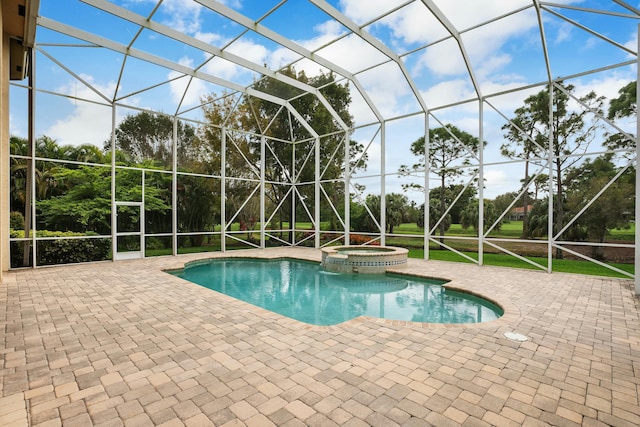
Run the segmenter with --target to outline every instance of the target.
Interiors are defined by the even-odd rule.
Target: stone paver
[[[209,426],[230,425],[463,425],[476,426],[501,425],[640,425],[640,300],[634,297],[632,281],[414,260],[395,270],[423,276],[451,279],[448,286],[489,297],[505,309],[505,315],[498,320],[475,325],[439,325],[361,318],[331,327],[310,326],[255,307],[182,280],[161,270],[180,268],[188,261],[221,256],[296,257],[319,262],[319,250],[287,248],[185,256],[14,271],[6,274],[0,288],[0,425]],[[504,333],[513,331],[529,338],[524,342],[510,341]]]

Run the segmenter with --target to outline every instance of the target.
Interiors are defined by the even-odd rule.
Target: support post
[[[174,115],[173,120],[173,144],[172,148],[173,152],[172,171],[172,252],[175,257],[178,253],[177,220],[177,209],[178,205],[177,200],[177,151],[177,119]]]
[[[345,131],[344,142],[345,149],[344,158],[345,167],[344,188],[344,220],[345,228],[344,233],[345,245],[350,245],[350,183],[351,179],[350,156],[350,141],[347,133]]]
[[[115,134],[116,112],[116,107],[115,103],[112,103],[112,115],[111,144],[111,225],[112,247],[112,261],[116,261],[117,247],[117,219],[116,196],[116,141]]]
[[[554,232],[554,195],[553,180],[554,142],[554,131],[553,126],[549,126],[548,161],[549,176],[548,181],[549,194],[548,199],[548,233],[547,240],[548,251],[547,255],[548,259],[547,272],[551,273],[553,269],[553,244],[555,239]],[[554,113],[553,109],[554,101],[554,96],[553,83],[550,79],[549,84],[549,123],[554,123]]]
[[[297,194],[296,192],[297,188],[296,169],[296,143],[292,141],[291,178],[291,186],[290,190],[291,200],[290,208],[289,237],[290,235],[289,242],[291,246],[296,246],[296,208],[295,210]]]
[[[383,120],[381,130],[381,180],[380,203],[380,227],[381,235],[380,242],[382,246],[386,246],[386,190],[385,186],[386,180],[386,123]]]
[[[221,231],[221,246],[220,248],[222,252],[226,251],[226,177],[226,128],[220,128],[221,134],[220,163],[221,187],[220,191],[221,209],[220,215]]]
[[[320,223],[321,219],[320,198],[320,169],[321,165],[320,158],[321,154],[320,149],[320,138],[316,136],[315,141],[315,151],[314,149],[315,157],[315,168],[314,181],[315,179],[314,188],[314,221],[315,225],[314,232],[314,246],[317,250],[320,246]]]
[[[145,199],[146,173],[143,168],[141,179],[141,195],[140,218],[139,217],[140,225],[139,224],[140,231],[140,250],[142,258],[145,258],[146,229],[145,208]]]
[[[34,76],[35,72],[35,55],[32,48],[30,55],[31,65],[31,71],[28,78],[28,132],[28,158],[25,202],[24,229],[24,237],[32,240],[23,242],[23,267],[29,266],[30,244],[32,248],[31,255],[32,256],[31,265],[35,268],[35,252],[36,248],[35,233],[35,227],[33,227],[35,220],[33,213],[36,210],[33,202],[35,191],[35,155],[36,150],[35,137],[35,80]]]
[[[478,189],[479,202],[478,211],[479,215],[478,220],[478,265],[483,266],[484,232],[484,161],[483,154],[484,150],[483,141],[483,118],[484,108],[483,110],[484,103],[483,99],[479,99],[479,146],[478,150],[479,166],[479,173],[478,180],[479,178]]]
[[[635,295],[640,297],[640,232],[636,228],[635,238],[634,276],[635,286]],[[635,193],[635,221],[636,227],[640,222],[640,176],[636,170]],[[638,166],[638,162],[640,151],[639,137],[640,135],[640,122],[638,119],[636,113],[636,139],[635,143],[636,149],[636,169]],[[640,56],[638,56],[637,79],[637,81],[640,81]],[[636,104],[640,94],[640,90],[637,86],[636,93]],[[640,49],[640,38],[638,38],[638,49]],[[640,25],[638,25],[638,31],[640,31]]]
[[[267,225],[265,222],[266,218],[265,211],[266,202],[265,204],[265,185],[266,163],[266,140],[264,136],[261,137],[260,154],[260,221],[261,225],[260,234],[260,245],[261,249],[264,249],[266,245],[265,232]]]
[[[424,239],[424,259],[428,261],[430,254],[429,252],[431,232],[430,225],[430,218],[431,214],[430,209],[430,149],[429,114],[426,110],[425,115],[424,144],[424,156],[425,160],[424,181],[424,189],[425,193],[424,202],[424,217],[423,221]]]

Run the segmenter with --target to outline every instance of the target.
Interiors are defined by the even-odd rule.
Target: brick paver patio
[[[181,267],[185,261],[213,255],[195,255],[18,271],[7,274],[0,290],[0,426],[211,426],[338,426],[393,425],[478,426],[541,425],[640,426],[640,301],[634,297],[631,281],[413,260],[404,268],[411,273],[451,279],[451,285],[492,297],[506,309],[505,316],[497,321],[467,326],[432,325],[359,318],[333,327],[308,326],[219,294],[165,273],[161,269]],[[310,249],[277,249],[216,255],[296,256],[319,261],[321,252]],[[524,342],[510,341],[503,334],[514,331],[529,338]]]

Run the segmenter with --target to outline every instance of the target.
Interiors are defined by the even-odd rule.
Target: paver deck
[[[414,260],[401,270],[421,275],[451,279],[451,285],[488,296],[505,307],[505,316],[496,321],[466,326],[434,325],[361,318],[331,327],[308,326],[168,275],[161,269],[180,268],[186,261],[213,256],[294,256],[320,261],[321,252],[311,249],[278,249],[195,255],[26,270],[8,273],[0,287],[0,426],[155,426],[262,426],[275,425],[298,426],[433,425],[437,426],[640,425],[640,301],[633,296],[632,281]],[[524,342],[510,341],[504,332],[516,332],[529,338]]]

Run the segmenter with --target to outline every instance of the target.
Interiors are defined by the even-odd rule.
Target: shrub
[[[24,229],[25,221],[24,217],[22,213],[16,211],[12,211],[11,213],[10,211],[10,228],[14,230],[22,230]]]
[[[96,261],[105,260],[110,258],[111,243],[111,238],[89,238],[81,239],[71,239],[41,240],[37,241],[37,251],[36,256],[38,265],[52,265]],[[19,267],[23,266],[24,242],[14,242],[11,247],[11,267]],[[43,230],[37,232],[37,237],[48,238],[72,237],[81,236],[96,236],[97,233],[58,232]],[[24,230],[14,230],[10,232],[12,238],[24,238]],[[31,243],[28,248],[31,250]]]
[[[369,236],[357,234],[350,234],[350,244],[353,245],[360,245],[367,244],[371,246],[380,246],[380,242],[379,240],[373,241],[371,240],[375,237],[373,236]]]

